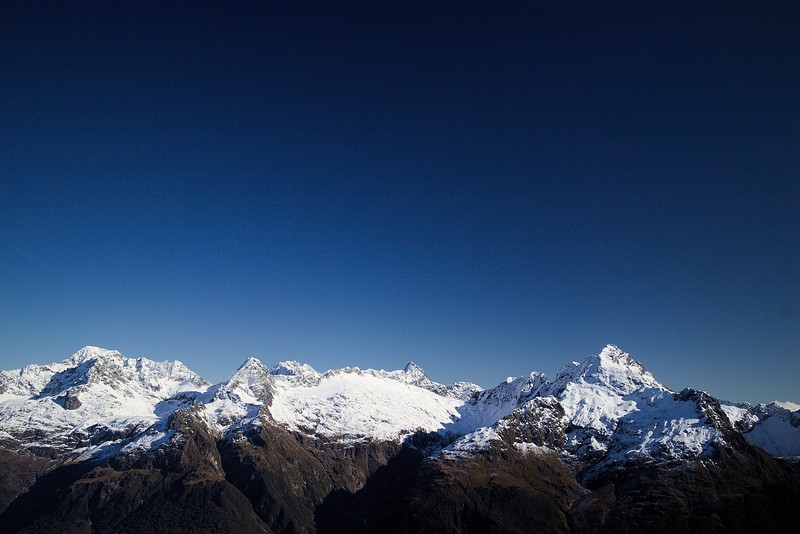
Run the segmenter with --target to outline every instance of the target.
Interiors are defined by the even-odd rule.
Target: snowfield
[[[396,440],[401,435],[420,430],[426,432],[440,430],[457,415],[457,407],[464,403],[460,400],[441,396],[417,386],[393,380],[388,380],[356,371],[347,371],[324,376],[317,385],[297,386],[276,381],[275,396],[269,411],[275,420],[292,430],[313,433],[333,438],[354,439]]]

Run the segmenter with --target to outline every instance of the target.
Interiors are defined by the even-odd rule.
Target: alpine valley
[[[293,361],[270,367],[250,358],[226,382],[212,385],[180,363],[128,358],[116,351],[87,346],[59,363],[0,372],[0,532],[481,532],[800,532],[800,410],[789,404],[750,405],[719,400],[698,390],[671,391],[626,352],[610,345],[597,354],[567,365],[552,379],[536,372],[484,389],[467,382],[444,385],[432,381],[412,362],[401,371],[342,369],[323,372]]]

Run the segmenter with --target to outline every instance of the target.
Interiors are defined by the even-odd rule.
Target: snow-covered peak
[[[117,351],[85,346],[67,360],[47,365],[30,365],[20,370],[0,371],[0,435],[34,446],[73,447],[92,439],[96,428],[112,430],[162,428],[173,411],[191,407],[220,435],[254,424],[278,424],[305,434],[346,441],[401,439],[413,431],[439,431],[447,438],[464,436],[452,450],[479,450],[492,440],[512,440],[515,445],[544,444],[580,458],[617,462],[646,458],[691,458],[709,454],[734,424],[750,441],[777,455],[800,455],[800,414],[775,403],[755,407],[718,404],[709,395],[688,390],[676,395],[659,383],[643,366],[617,347],[610,344],[597,354],[564,367],[553,382],[538,372],[507,380],[488,390],[463,382],[445,386],[430,380],[421,367],[411,362],[402,370],[391,371],[347,368],[318,373],[312,366],[294,361],[282,361],[270,369],[256,358],[248,358],[228,380],[208,390],[208,384],[178,361],[166,362],[127,358]],[[47,438],[33,444],[28,437],[32,429]]]
[[[205,389],[209,383],[178,361],[158,362],[144,358],[132,359],[126,357],[117,351],[87,346],[63,361],[44,365],[30,364],[21,370],[0,371],[0,392],[20,396],[57,396],[77,387],[82,392],[88,392],[102,387],[115,391],[120,397],[134,389],[141,395],[165,398],[181,391]]]
[[[412,380],[416,381],[420,381],[428,378],[424,370],[412,361],[405,366],[404,371]]]
[[[172,395],[181,391],[194,390],[203,391],[211,384],[191,370],[178,360],[158,362],[143,358],[134,359],[124,358],[122,368],[131,372],[143,386],[150,390],[160,392],[159,396]]]
[[[77,351],[63,362],[76,365],[92,360],[113,360],[120,361],[125,358],[118,350],[106,349],[94,346],[85,346]]]
[[[233,376],[242,372],[246,372],[249,370],[259,370],[266,367],[259,359],[253,357],[249,357],[239,366]]]
[[[263,404],[268,398],[268,393],[271,388],[271,377],[269,368],[256,358],[250,357],[241,365],[228,381],[222,384],[217,391],[217,397],[226,397],[235,399],[248,404]]]
[[[607,345],[599,354],[587,356],[582,363],[572,362],[562,367],[550,388],[552,394],[557,394],[565,388],[568,383],[574,383],[578,382],[596,385],[607,388],[619,395],[627,395],[644,389],[653,388],[668,391],[666,387],[657,381],[650,372],[645,369],[643,365],[635,360],[627,353],[613,345]]]
[[[132,388],[144,390],[143,394],[153,395],[160,398],[171,396],[180,391],[205,389],[209,384],[205,380],[178,361],[170,361],[158,362],[145,358],[130,359],[115,351],[105,351],[89,356],[73,369],[77,371],[85,367],[88,384],[103,384],[110,387],[120,388],[121,393]]]
[[[601,351],[598,356],[602,359],[608,359],[617,363],[637,366],[641,367],[641,365],[637,362],[627,353],[623,351],[613,344],[607,344]]]

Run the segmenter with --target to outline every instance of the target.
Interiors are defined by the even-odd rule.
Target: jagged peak
[[[103,369],[108,367],[126,369],[130,372],[134,372],[140,381],[147,382],[152,374],[163,375],[174,380],[191,381],[205,384],[207,382],[184,364],[178,360],[157,361],[143,357],[135,358],[128,358],[116,350],[105,349],[93,346],[88,346],[79,350],[64,362],[72,367],[78,367],[87,363],[86,372],[90,374],[96,373],[98,362]]]
[[[84,392],[90,391],[94,394],[106,395],[108,390],[112,390],[121,395],[135,394],[163,398],[179,391],[200,390],[208,386],[208,382],[177,360],[158,362],[145,358],[129,358],[117,351],[94,346],[85,346],[65,360],[43,365],[31,364],[22,369],[11,372],[3,371],[4,390],[13,394],[37,397],[51,397],[79,387]],[[106,393],[97,393],[105,389]]]

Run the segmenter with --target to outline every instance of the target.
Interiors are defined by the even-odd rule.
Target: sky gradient
[[[561,365],[617,343],[672,389],[692,387],[738,401],[800,400],[800,4],[793,2],[599,6],[542,4],[404,3],[391,6],[343,2],[327,8],[306,4],[174,2],[99,7],[96,3],[3,2],[0,16],[0,369],[61,360],[85,344],[117,349],[128,356],[180,360],[212,382],[225,379],[250,355],[270,364],[293,358],[322,370],[345,366],[396,369],[413,359],[436,381],[471,380],[485,387],[534,369],[553,375]]]

